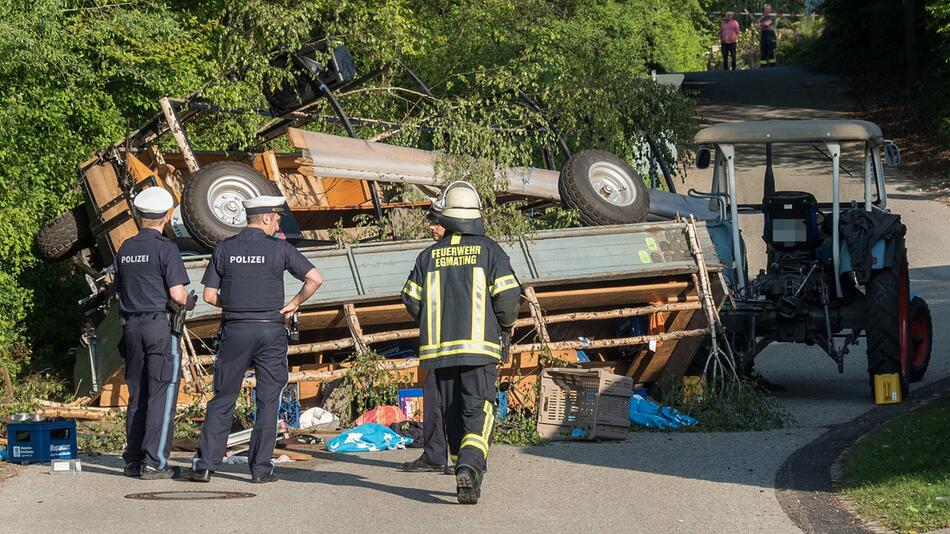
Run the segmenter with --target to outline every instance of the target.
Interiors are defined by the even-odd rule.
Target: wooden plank
[[[109,162],[104,162],[90,167],[86,171],[83,178],[86,183],[92,203],[96,207],[95,211],[99,212],[101,207],[105,205],[124,194],[119,184],[118,176],[113,165]],[[105,260],[110,262],[112,258],[112,252],[117,250],[125,240],[137,234],[138,228],[134,220],[130,218],[105,234],[96,236]],[[126,213],[131,214],[131,209],[128,201],[120,201],[100,214],[99,218],[92,221],[93,225],[105,222]]]
[[[543,309],[550,311],[577,308],[580,302],[586,307],[621,306],[641,303],[662,302],[674,299],[689,290],[691,284],[686,281],[669,281],[671,282],[649,283],[608,287],[598,287],[578,289],[556,290],[535,287],[538,300]]]

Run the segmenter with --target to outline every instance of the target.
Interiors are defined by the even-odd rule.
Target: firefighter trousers
[[[484,472],[487,464],[487,458],[494,428],[495,416],[497,369],[496,365],[481,365],[479,366],[455,366],[436,369],[435,373],[450,459],[458,465],[467,465],[480,472]]]

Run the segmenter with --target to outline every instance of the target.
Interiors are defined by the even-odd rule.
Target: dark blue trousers
[[[427,461],[434,464],[445,465],[448,459],[445,432],[442,415],[442,411],[436,374],[434,370],[429,370],[423,389],[423,429],[424,455]]]
[[[174,420],[177,402],[181,359],[177,335],[172,337],[169,320],[164,312],[134,316],[126,321],[120,341],[120,350],[125,360],[124,376],[130,393],[127,416],[127,444],[122,458],[127,462],[140,462],[158,469],[165,469],[170,454],[175,424]]]
[[[256,375],[256,418],[250,441],[249,464],[251,475],[264,476],[273,472],[272,454],[275,446],[281,394],[288,381],[287,344],[286,332],[282,324],[276,323],[234,321],[223,324],[220,342],[214,367],[214,396],[208,404],[206,418],[201,430],[200,447],[193,467],[215,471],[221,465],[231,427],[235,405],[247,369],[253,367]]]

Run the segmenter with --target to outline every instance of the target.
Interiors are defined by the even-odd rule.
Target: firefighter
[[[403,290],[403,300],[409,312],[420,325],[419,364],[435,375],[450,459],[454,461],[458,501],[462,504],[477,504],[494,427],[496,397],[497,366],[507,356],[505,346],[516,321],[521,293],[520,285],[511,268],[509,258],[498,244],[484,235],[480,196],[472,185],[460,181],[448,184],[440,197],[431,201],[446,235],[419,255]]]
[[[196,482],[209,482],[212,474],[220,465],[224,454],[237,398],[247,369],[254,366],[256,381],[256,413],[248,460],[252,483],[276,482],[271,459],[276,439],[281,393],[288,380],[287,350],[288,341],[284,323],[320,286],[323,280],[316,268],[290,243],[273,237],[279,226],[285,203],[284,197],[260,196],[243,202],[249,224],[240,233],[223,241],[216,247],[202,280],[205,287],[203,297],[207,303],[222,308],[222,323],[214,375],[214,396],[208,404],[206,419],[202,426],[199,451],[186,478]],[[285,306],[284,270],[305,284]]]
[[[402,464],[402,470],[406,472],[433,472],[454,475],[454,467],[447,463],[447,448],[437,384],[434,371],[427,371],[423,389],[423,453],[416,460]],[[433,210],[428,213],[427,217],[430,230],[433,239],[438,242],[444,237],[446,231],[439,221],[439,215],[437,211]],[[404,293],[403,299],[407,298]]]
[[[125,362],[125,377],[129,390],[127,421],[127,443],[123,456],[126,463],[124,470],[126,476],[148,479],[172,478],[177,470],[167,465],[171,449],[180,370],[180,352],[172,333],[169,309],[170,301],[190,309],[194,307],[193,293],[190,297],[184,288],[190,281],[177,246],[161,234],[169,219],[173,201],[172,194],[160,187],[149,187],[135,197],[133,203],[139,216],[141,230],[122,244],[114,259],[114,286],[118,294],[122,332],[119,347]]]

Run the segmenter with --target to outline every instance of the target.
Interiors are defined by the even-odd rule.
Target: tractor
[[[706,193],[692,189],[679,201],[690,206],[682,211],[707,221],[718,254],[726,266],[724,274],[735,304],[725,306],[720,315],[739,368],[752,374],[755,357],[772,342],[818,345],[836,362],[839,372],[843,372],[844,357],[862,337],[866,339],[867,364],[872,395],[878,392],[877,402],[897,402],[908,395],[909,384],[923,379],[931,358],[932,326],[928,303],[911,292],[905,228],[899,216],[888,209],[883,162],[896,166],[901,159],[897,146],[884,138],[877,124],[855,120],[770,120],[716,124],[695,134],[697,167],[713,167],[711,189]],[[799,181],[795,190],[777,189],[773,163],[773,146],[798,155],[813,148],[830,162],[830,173],[822,171]],[[760,198],[739,198],[757,190],[757,184],[737,183],[737,147],[751,152],[764,146],[765,166]],[[859,146],[863,148],[863,195],[842,201],[842,169],[842,149],[847,148],[860,160]],[[740,227],[740,215],[743,221],[760,220],[765,248],[765,267],[750,279],[747,248]],[[820,202],[813,192],[799,190],[813,178],[820,184],[831,183],[830,202]],[[886,381],[892,381],[885,401],[881,400],[879,389],[888,387]],[[852,175],[849,185],[859,186],[859,176]]]

